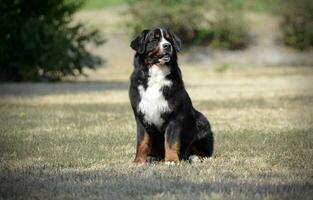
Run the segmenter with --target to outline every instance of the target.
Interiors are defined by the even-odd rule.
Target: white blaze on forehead
[[[164,34],[164,30],[160,28],[159,31],[160,29],[161,36],[161,40],[159,44],[159,46],[161,50],[162,53],[163,50],[163,44],[170,44],[170,42],[169,41],[165,39]]]

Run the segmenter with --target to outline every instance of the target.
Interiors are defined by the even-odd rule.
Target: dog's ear
[[[175,35],[172,31],[168,29],[168,30],[172,37],[173,43],[173,45],[175,49],[177,52],[181,51],[181,41],[179,37]]]
[[[145,51],[145,40],[146,34],[150,31],[148,30],[144,30],[131,42],[130,47],[140,54],[143,54]]]

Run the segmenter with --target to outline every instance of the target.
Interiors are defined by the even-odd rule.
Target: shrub
[[[130,29],[131,27],[132,34],[137,34],[144,29],[148,27],[169,27],[178,35],[180,35],[185,42],[190,43],[194,39],[196,32],[201,30],[203,25],[205,26],[207,22],[204,17],[205,9],[205,2],[201,0],[152,0],[148,1],[144,0],[130,0],[130,11],[132,19],[129,23]]]
[[[241,13],[234,6],[230,8],[233,4],[228,1],[210,0],[207,1],[203,0],[152,0],[148,1],[142,0],[130,0],[130,9],[131,19],[128,24],[133,35],[137,34],[142,30],[151,27],[168,27],[176,33],[182,39],[185,44],[207,45],[212,44],[213,47],[222,48],[229,48],[231,49],[242,48],[248,45],[250,38]]]
[[[75,76],[83,73],[83,68],[93,68],[102,61],[100,58],[91,54],[86,48],[86,44],[90,42],[96,45],[103,43],[97,30],[86,30],[82,24],[72,22],[72,15],[81,5],[82,1],[60,0],[47,0],[43,1],[33,0],[2,0],[0,7],[1,18],[0,23],[0,81],[31,81],[50,80],[54,81],[59,80],[65,76]]]
[[[283,33],[283,40],[285,44],[289,45],[298,49],[303,50],[313,47],[313,0],[284,0],[280,9],[280,13],[283,18],[281,25]]]
[[[248,28],[247,24],[245,20],[241,9],[236,9],[236,5],[232,1],[226,0],[220,0],[211,6],[215,9],[215,13],[210,21],[212,21],[210,29],[213,35],[209,45],[216,48],[233,49],[231,50],[238,49],[242,49],[248,46],[252,41]]]

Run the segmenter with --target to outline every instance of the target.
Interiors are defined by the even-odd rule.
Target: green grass
[[[258,11],[262,12],[273,11],[278,4],[282,1],[280,0],[232,0],[232,4],[233,4],[235,8],[243,8],[248,9],[254,11]]]
[[[127,77],[123,81],[101,82],[82,82],[47,84],[43,83],[33,84],[0,84],[1,95],[0,107],[0,199],[184,199],[311,199],[313,192],[313,78],[313,68],[270,68],[240,69],[232,68],[222,74],[196,66],[182,68],[187,87],[195,106],[211,120],[215,134],[215,152],[213,158],[194,164],[183,162],[176,166],[166,166],[162,162],[137,166],[132,163],[135,152],[135,125],[127,97]]]
[[[126,0],[86,0],[82,8],[85,9],[99,9],[111,6],[115,6],[124,4],[128,1]]]
[[[278,5],[279,1],[280,0],[255,0],[251,1],[241,0],[232,0],[232,4],[233,4],[235,8],[242,8],[242,7],[255,11],[271,11]],[[83,9],[99,9],[111,6],[115,6],[125,4],[130,0],[85,0],[85,2],[83,6]]]

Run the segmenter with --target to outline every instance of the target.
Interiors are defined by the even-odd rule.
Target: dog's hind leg
[[[196,123],[196,138],[197,138],[194,142],[191,147],[191,155],[193,154],[202,157],[208,157],[212,156],[214,147],[214,142],[213,133],[211,130],[210,124],[209,123],[205,116],[199,112],[197,112],[198,118],[197,116]]]
[[[208,157],[212,156],[213,152],[213,137],[209,137],[213,135],[208,135],[208,136],[199,140],[194,142],[191,148],[191,155],[195,155],[201,157],[199,158]]]

